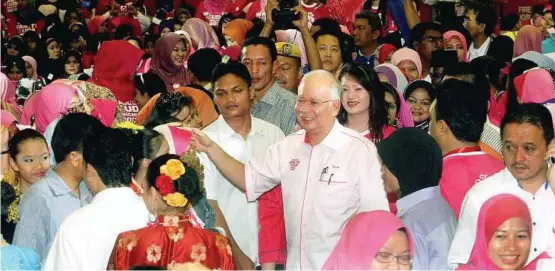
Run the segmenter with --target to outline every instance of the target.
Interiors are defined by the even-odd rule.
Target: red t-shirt
[[[500,124],[506,112],[507,103],[508,99],[508,96],[506,91],[502,93],[497,97],[490,91],[490,108],[488,114],[489,119],[492,124],[500,128]]]
[[[34,31],[40,34],[44,26],[44,20],[42,19],[36,20],[34,23],[26,25],[18,22],[17,17],[13,13],[9,13],[5,15],[5,19],[3,23],[7,24],[2,26],[7,33],[8,37],[11,37],[15,35],[22,35],[28,31]]]
[[[203,1],[198,4],[195,15],[196,18],[199,18],[207,22],[212,26],[218,26],[219,21],[222,15],[229,13],[236,15],[241,14],[246,4],[246,0],[238,0],[233,3],[229,3],[227,7],[223,11],[215,13],[207,10],[205,6]]]
[[[246,14],[246,18],[247,20],[251,20],[255,18],[259,18],[265,21],[266,19],[266,14],[263,5],[263,1],[261,0],[257,0],[253,2],[252,3],[249,9]]]
[[[447,202],[457,217],[459,216],[463,201],[467,193],[475,183],[482,181],[500,171],[504,168],[504,163],[482,151],[473,151],[471,152],[455,153],[450,155],[446,155],[443,159],[443,170],[439,185],[442,196]]]

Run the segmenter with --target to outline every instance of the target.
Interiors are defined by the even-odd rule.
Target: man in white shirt
[[[45,270],[105,270],[117,237],[119,233],[145,227],[148,222],[148,210],[142,198],[136,194],[129,186],[131,181],[132,159],[125,134],[117,130],[106,128],[94,137],[86,141],[83,148],[83,156],[87,167],[86,172],[86,181],[90,191],[95,195],[92,203],[74,212],[64,220],[55,238],[43,268]]]
[[[470,33],[472,40],[468,49],[468,60],[469,62],[476,58],[486,55],[492,40],[490,37],[494,30],[497,20],[497,14],[493,8],[477,6],[471,6],[467,8],[463,25]]]
[[[493,196],[504,193],[514,194],[527,202],[532,218],[533,231],[531,247],[528,263],[547,249],[554,237],[555,217],[550,206],[555,206],[555,195],[546,179],[548,166],[546,160],[548,143],[552,141],[554,136],[552,119],[548,109],[538,104],[524,104],[512,112],[507,112],[501,125],[501,136],[503,140],[503,157],[506,168],[502,171],[485,180],[474,185],[467,194],[464,201],[456,233],[450,249],[448,261],[451,268],[467,263],[475,241],[477,222],[480,209],[484,202]]]
[[[213,72],[212,81],[214,93],[214,101],[221,115],[216,121],[206,127],[203,131],[229,155],[245,164],[251,158],[258,159],[262,158],[269,146],[276,143],[285,137],[282,131],[276,126],[260,119],[250,116],[250,103],[254,94],[248,69],[240,63],[219,64]],[[240,249],[251,261],[250,266],[237,266],[238,269],[253,268],[252,263],[257,263],[258,253],[258,225],[257,202],[248,202],[243,191],[236,187],[219,172],[210,160],[203,161],[207,175],[213,178],[206,178],[204,182],[208,200],[216,212],[216,224],[224,229],[232,242],[236,242]],[[236,261],[243,265],[242,258]]]
[[[389,210],[388,204],[384,190],[376,148],[373,144],[358,133],[342,126],[335,120],[340,108],[339,83],[330,72],[318,70],[307,74],[301,82],[295,110],[298,122],[303,129],[290,135],[267,150],[262,159],[252,159],[245,164],[239,162],[228,155],[203,132],[195,130],[192,144],[196,148],[207,153],[209,157],[225,176],[235,185],[246,192],[248,200],[254,200],[277,185],[282,185],[287,244],[287,269],[321,269],[339,239],[343,227],[350,217],[359,212],[377,210]]]

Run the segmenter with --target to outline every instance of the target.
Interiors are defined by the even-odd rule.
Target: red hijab
[[[138,66],[143,55],[143,51],[137,48],[126,41],[120,40],[109,41],[102,44],[96,56],[92,77],[87,81],[110,89],[120,102],[126,102],[134,99],[135,92],[135,88],[133,80],[133,76]]]

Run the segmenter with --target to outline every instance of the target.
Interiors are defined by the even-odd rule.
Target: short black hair
[[[273,62],[277,60],[277,50],[275,44],[270,38],[257,36],[259,37],[251,37],[245,40],[242,46],[242,48],[246,48],[249,46],[258,46],[256,45],[265,46],[269,51],[270,56],[271,58],[272,63]]]
[[[315,20],[312,25],[313,26],[319,26],[321,31],[323,29],[324,29],[332,31],[336,31],[340,32],[341,30],[339,22],[333,19],[329,18],[321,18],[316,20]]]
[[[44,137],[41,133],[36,130],[32,129],[23,129],[15,134],[9,141],[8,144],[8,152],[11,158],[15,160],[17,155],[20,151],[19,146],[22,142],[24,142],[28,140],[36,140],[38,139],[43,141],[46,146],[47,144],[46,140]]]
[[[371,28],[372,31],[381,31],[382,25],[381,20],[378,14],[368,11],[369,10],[365,10],[355,15],[355,19],[366,19]]]
[[[188,67],[191,72],[199,81],[204,82],[210,81],[214,68],[221,62],[222,58],[220,54],[215,50],[211,48],[203,48],[194,52],[188,59]]]
[[[454,63],[458,63],[458,56],[456,51],[450,50],[436,50],[432,52],[431,65],[431,67],[446,67]]]
[[[502,35],[493,39],[489,46],[489,48],[486,54],[494,58],[502,63],[511,63],[513,56],[514,42],[509,36]]]
[[[157,126],[173,122],[178,122],[180,121],[176,118],[171,114],[178,113],[185,107],[193,108],[193,101],[190,96],[184,95],[178,92],[172,93],[162,93],[159,97],[155,104],[153,109],[145,123],[145,127],[151,128],[155,128]]]
[[[118,129],[123,132],[124,132],[129,140],[130,145],[130,149],[133,160],[132,172],[136,173],[143,159],[147,159],[152,160],[157,153],[160,149],[165,138],[158,132],[151,129],[146,128],[141,130],[136,131],[129,129]]]
[[[446,122],[454,136],[460,141],[471,142],[475,143],[479,141],[487,118],[488,101],[483,95],[476,93],[479,91],[490,91],[482,89],[478,85],[458,80],[446,80],[438,91],[438,95],[436,101],[435,111],[436,121],[443,120]]]
[[[194,205],[201,199],[204,194],[204,189],[201,184],[200,176],[197,173],[191,166],[181,161],[179,156],[171,154],[165,154],[153,160],[149,166],[147,174],[147,183],[148,187],[154,187],[158,192],[160,187],[156,187],[156,178],[161,175],[160,170],[161,166],[165,165],[169,159],[174,159],[180,160],[185,168],[185,173],[176,180],[172,181],[174,191],[181,193]]]
[[[501,123],[500,131],[502,139],[504,139],[504,128],[509,124],[528,124],[533,125],[537,127],[543,131],[543,135],[546,145],[550,144],[550,143],[554,138],[554,129],[552,120],[552,116],[547,108],[540,104],[532,103],[524,103],[524,104],[516,106],[512,110],[508,110]]]
[[[510,13],[505,16],[501,17],[500,24],[500,29],[503,31],[511,31],[516,26],[520,19],[519,15],[515,13]]]
[[[223,25],[226,23],[228,23],[238,18],[238,17],[231,13],[226,13],[221,16],[219,21],[218,24],[218,29],[219,27],[220,31],[223,31]]]
[[[108,187],[124,187],[129,186],[132,178],[132,169],[133,159],[130,150],[131,146],[125,133],[117,129],[106,128],[96,134],[95,136],[87,138],[84,142],[83,147],[83,157],[85,162],[93,167],[97,172],[102,182]]]
[[[133,30],[133,29],[130,25],[124,24],[122,24],[115,29],[114,36],[114,40],[122,40],[130,36],[132,36]]]
[[[455,77],[460,80],[466,81],[470,83],[474,83],[475,74],[472,70],[472,69],[469,63],[462,62],[458,62],[452,64],[445,67],[444,72],[444,77],[447,76],[451,76]]]
[[[497,90],[503,90],[505,85],[502,76],[500,78],[501,70],[504,66],[504,64],[489,56],[483,56],[473,59],[470,63],[471,69],[478,75],[486,75],[488,80],[489,84],[493,85]]]
[[[497,23],[497,14],[495,10],[491,7],[490,6],[476,5],[470,5],[467,10],[473,10],[476,15],[476,22],[478,23],[485,24],[486,26],[484,32],[485,36],[490,36],[494,31],[494,29]]]
[[[241,63],[235,62],[230,62],[226,63],[222,63],[217,65],[214,70],[211,79],[212,86],[214,87],[216,81],[220,78],[228,74],[232,74],[243,79],[247,84],[250,87],[252,83],[252,80],[249,72],[246,66]]]
[[[13,67],[16,67],[23,75],[23,77],[27,77],[27,74],[25,66],[25,61],[21,58],[23,57],[14,56],[16,57],[7,57],[6,69],[6,73],[9,73]]]
[[[166,92],[166,87],[165,82],[161,79],[159,75],[151,71],[149,71],[143,74],[138,74],[134,76],[134,84],[136,89],[138,89],[141,94],[147,93],[151,98],[157,94],[160,93]]]
[[[83,143],[90,137],[94,137],[98,131],[101,131],[107,128],[97,119],[84,113],[73,113],[62,117],[55,127],[51,143],[51,145],[54,155],[55,160],[58,164],[65,160],[66,156],[73,151],[83,153]]]
[[[417,42],[421,42],[423,38],[427,31],[436,31],[442,34],[443,34],[442,26],[440,24],[433,22],[421,22],[423,23],[419,23],[413,27],[410,31],[411,48],[415,46],[411,43]]]
[[[355,52],[356,48],[353,41],[351,36],[346,34],[342,32],[331,29],[324,29],[322,28],[313,35],[314,42],[317,42],[319,37],[327,35],[333,36],[333,37],[337,38],[339,43],[342,61],[345,63],[352,62],[352,57],[351,52]]]

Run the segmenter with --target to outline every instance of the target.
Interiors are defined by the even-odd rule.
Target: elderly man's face
[[[340,106],[340,102],[338,98],[332,97],[330,91],[334,78],[329,78],[321,76],[312,76],[307,78],[303,86],[299,87],[299,92],[295,109],[298,123],[304,129],[309,133],[316,133],[329,131],[333,125],[338,114]]]

